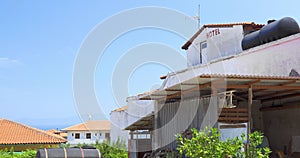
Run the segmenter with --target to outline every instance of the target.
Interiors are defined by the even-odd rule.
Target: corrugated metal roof
[[[234,23],[220,24],[208,24],[204,25],[189,39],[181,48],[186,50],[192,43],[195,39],[205,28],[214,27],[231,27],[237,25],[252,26],[257,28],[258,27],[260,28],[264,26],[264,24],[256,24],[253,22],[242,22],[238,23]]]
[[[237,90],[237,93],[244,93],[251,87],[256,91],[254,99],[280,99],[292,97],[300,96],[300,77],[280,76],[254,75],[223,74],[202,74],[202,75],[180,83],[165,89],[161,89],[154,91],[150,93],[145,93],[138,96],[142,100],[161,100],[176,99],[180,99],[182,95],[199,95],[204,96],[211,95],[213,88],[228,90]]]
[[[67,142],[65,139],[57,135],[38,129],[25,125],[19,123],[4,119],[0,119],[0,144],[8,145],[11,144],[58,144]]]

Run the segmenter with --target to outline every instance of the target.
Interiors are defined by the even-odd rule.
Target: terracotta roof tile
[[[45,131],[51,133],[49,134],[54,134],[58,136],[65,137],[67,137],[67,133],[65,132],[53,129],[52,129]]]
[[[92,120],[84,123],[78,124],[61,130],[68,131],[84,131],[101,130],[110,130],[110,124],[111,124],[109,120]]]
[[[65,139],[61,137],[42,130],[25,125],[19,123],[4,119],[0,119],[0,144],[8,145],[9,144],[54,144],[65,143],[66,141]]]

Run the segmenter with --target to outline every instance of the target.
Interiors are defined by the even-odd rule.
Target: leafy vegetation
[[[35,150],[29,150],[29,149],[20,153],[18,153],[14,152],[14,148],[11,148],[9,152],[7,149],[3,150],[0,150],[0,157],[3,158],[35,158],[36,152]]]
[[[126,147],[125,142],[123,144],[122,141],[119,140],[117,141],[111,145],[107,142],[105,142],[98,144],[96,142],[95,147],[101,151],[102,158],[127,158],[128,156]]]
[[[229,157],[234,158],[268,158],[271,152],[269,148],[257,148],[262,143],[263,137],[262,133],[254,132],[249,135],[249,144],[245,145],[246,139],[244,135],[241,136],[241,138],[237,137],[232,139],[228,139],[225,141],[221,141],[219,138],[221,133],[215,128],[206,128],[201,131],[197,131],[197,129],[191,129],[192,135],[192,139],[187,139],[182,135],[177,135],[177,140],[179,145],[177,149],[180,154],[184,154],[191,158],[225,158]],[[248,149],[244,149],[247,145]]]
[[[111,145],[107,142],[100,143],[96,142],[96,144],[78,144],[78,147],[87,146],[87,145],[90,146],[96,147],[100,151],[103,158],[126,158],[128,157],[127,152],[125,141],[121,141],[119,138],[116,142]],[[5,150],[0,150],[0,158],[35,158],[36,152],[36,150],[28,150],[18,153],[16,151],[15,153],[13,148],[11,148],[9,152],[6,148]],[[64,145],[60,146],[62,147],[70,147],[69,143]]]

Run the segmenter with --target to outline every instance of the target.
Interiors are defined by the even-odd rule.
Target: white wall
[[[226,56],[235,55],[241,52],[242,50],[241,43],[243,36],[244,38],[243,31],[243,26],[241,25],[236,25],[232,27],[210,28],[205,28],[192,43],[186,52],[187,54],[188,65],[189,67],[197,65],[201,64],[200,63],[200,43],[207,42],[207,57],[208,58],[204,59],[204,63],[207,63],[214,60],[219,59]]]
[[[128,147],[129,131],[125,130],[124,129],[141,118],[153,112],[154,110],[154,103],[153,101],[141,100],[137,100],[138,98],[134,96],[132,97],[127,98],[127,103],[128,109],[123,111],[117,112],[113,111],[110,116],[111,122],[111,143],[115,142],[118,138],[120,138],[126,141],[126,144]]]
[[[143,117],[153,112],[154,112],[154,101],[148,100],[136,100],[139,98],[135,97],[129,97],[128,99],[127,97],[128,113],[128,123],[129,125],[133,123]]]
[[[110,116],[111,124],[111,143],[113,143],[120,139],[126,142],[126,146],[128,146],[129,132],[130,131],[124,130],[128,125],[128,114],[127,110],[122,110],[124,111],[115,111],[111,112]]]
[[[288,76],[292,69],[293,69],[300,73],[300,34],[296,34],[279,40],[246,50],[235,56],[231,58],[223,59],[218,60],[206,65],[202,65],[191,67],[183,71],[176,73],[170,74],[165,83],[164,88],[167,88],[179,83],[190,79],[203,74],[229,74],[252,75],[267,75],[284,76]]]
[[[68,132],[67,141],[68,141],[67,144],[76,144],[80,143],[83,144],[83,143],[87,144],[96,143],[96,141],[100,142],[104,142],[102,141],[106,140],[105,135],[105,133],[110,133],[110,131],[68,131],[67,134]],[[91,133],[91,139],[86,139],[86,133]],[[78,133],[80,134],[80,139],[75,139],[75,134]]]

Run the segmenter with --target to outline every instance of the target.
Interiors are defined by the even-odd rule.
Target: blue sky
[[[300,22],[299,15],[299,1],[277,1],[257,1],[245,2],[237,0],[220,1],[214,0],[189,1],[171,0],[133,0],[123,1],[119,0],[105,1],[88,0],[90,1],[69,0],[61,1],[57,0],[49,1],[30,1],[2,0],[0,4],[0,97],[1,103],[0,118],[5,118],[41,128],[62,128],[81,121],[73,98],[72,79],[74,63],[81,45],[90,32],[98,25],[120,12],[138,7],[153,6],[169,8],[183,13],[189,18],[197,14],[198,3],[201,5],[201,24],[253,21],[257,23],[264,23],[270,19],[278,19],[289,16]],[[109,111],[126,104],[126,98],[121,101],[116,101],[112,90],[112,77],[115,72],[115,67],[125,54],[139,45],[147,43],[161,43],[175,50],[184,57],[185,53],[179,48],[187,40],[173,33],[159,29],[145,28],[138,30],[131,31],[116,39],[106,48],[95,72],[95,86],[97,98],[103,109],[104,114],[93,118],[108,119]],[[174,70],[165,65],[154,63],[149,63],[133,69],[130,77],[124,79],[128,84],[128,94],[133,95],[147,91],[161,84],[160,76]],[[112,28],[112,32],[114,27],[121,26],[128,21],[122,20]],[[150,49],[144,53],[153,53]],[[192,33],[197,31],[196,25]],[[187,65],[180,65],[181,69]]]

